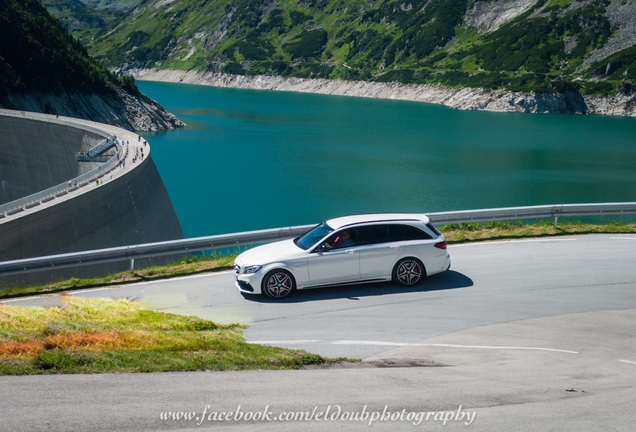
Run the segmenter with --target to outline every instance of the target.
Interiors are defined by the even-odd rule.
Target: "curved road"
[[[636,235],[596,235],[507,242],[493,242],[451,246],[452,271],[431,278],[417,288],[403,289],[392,284],[370,285],[300,292],[284,302],[242,297],[233,286],[233,275],[229,272],[74,293],[81,296],[126,297],[140,300],[146,307],[167,312],[196,315],[219,322],[238,322],[251,325],[246,332],[248,341],[302,349],[328,356],[365,359],[358,367],[278,372],[209,372],[174,374],[22,377],[0,377],[0,382],[11,397],[1,410],[8,410],[0,430],[168,430],[211,429],[220,425],[214,421],[160,421],[160,411],[186,410],[199,412],[209,404],[211,410],[264,409],[269,405],[273,411],[326,409],[330,404],[356,412],[390,410],[412,412],[439,410],[476,412],[472,424],[456,421],[443,425],[432,420],[419,424],[429,429],[526,430],[548,429],[571,430],[632,430],[636,392]],[[363,429],[369,425],[363,421],[331,424],[312,420],[301,425],[316,431],[326,428]],[[377,421],[374,427],[389,430],[411,430],[413,420]],[[56,295],[4,302],[8,304],[56,304]],[[260,421],[260,429],[296,429],[300,424]],[[236,420],[222,425],[248,429],[252,424]]]

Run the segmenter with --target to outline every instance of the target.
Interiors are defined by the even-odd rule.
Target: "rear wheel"
[[[268,297],[275,299],[283,299],[292,293],[295,289],[295,281],[292,274],[285,270],[280,269],[278,270],[274,270],[266,274],[262,283],[262,292]]]
[[[394,268],[392,277],[394,282],[404,286],[412,286],[417,284],[426,276],[423,264],[417,258],[404,258],[397,263]]]

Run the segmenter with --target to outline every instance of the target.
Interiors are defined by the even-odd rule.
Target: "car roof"
[[[421,222],[425,224],[429,224],[429,218],[424,214],[392,213],[379,213],[375,214],[363,214],[343,216],[330,219],[325,222],[335,230],[354,224],[381,222]]]

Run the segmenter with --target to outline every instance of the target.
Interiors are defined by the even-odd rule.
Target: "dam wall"
[[[0,205],[34,193],[82,174],[95,167],[95,163],[78,163],[73,155],[77,152],[86,151],[105,138],[91,131],[61,124],[44,122],[25,117],[0,116]]]
[[[52,122],[21,119],[8,119],[0,113],[0,126],[2,133],[0,137],[0,179],[5,186],[6,196],[16,199],[16,195],[32,193],[73,179],[98,164],[94,162],[77,162],[73,153],[86,150],[109,134],[129,143],[126,154],[114,169],[99,179],[72,189],[60,196],[19,212],[0,215],[0,261],[4,261],[65,253],[178,239],[184,238],[181,227],[167,192],[150,154],[150,147],[137,134],[111,126],[73,119],[65,119],[78,125],[66,126]],[[8,286],[49,282],[74,277],[91,277],[102,276],[129,269],[129,261],[47,271],[0,278],[0,288]],[[163,257],[138,263],[142,265],[164,262],[175,257]],[[103,128],[104,134],[95,133],[94,128]],[[90,123],[93,131],[81,129]]]

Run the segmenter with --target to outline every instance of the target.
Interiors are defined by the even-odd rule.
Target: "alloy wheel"
[[[266,295],[275,299],[281,299],[288,296],[294,290],[294,281],[292,276],[288,272],[282,271],[275,271],[267,276],[264,290]]]
[[[411,259],[407,259],[402,261],[397,265],[395,273],[395,277],[396,281],[402,285],[407,286],[411,286],[417,284],[421,279],[423,274],[423,270],[422,266],[418,261]]]

